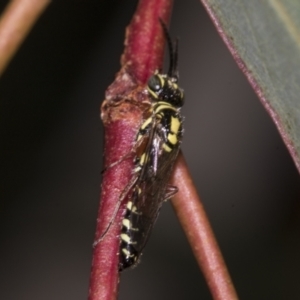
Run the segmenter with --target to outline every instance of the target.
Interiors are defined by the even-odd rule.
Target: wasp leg
[[[146,139],[149,137],[149,130],[145,129],[145,131],[143,134],[139,133],[137,137],[141,136],[135,143],[134,145],[129,152],[116,161],[105,167],[101,172],[101,174],[102,174],[109,169],[117,165],[123,161],[128,158],[132,155],[137,153],[138,149],[141,147],[145,140]]]
[[[128,158],[133,154],[135,153],[135,149],[134,148],[136,147],[134,147],[130,150],[131,151],[120,158],[120,159],[114,162],[108,166],[104,168],[101,172],[101,174],[105,173],[107,170],[117,165],[123,161]]]
[[[117,203],[112,216],[110,220],[108,225],[105,230],[101,235],[95,242],[94,240],[93,247],[94,247],[102,241],[105,237],[109,230],[111,226],[114,221],[122,202],[128,194],[137,181],[138,180],[138,176],[134,176],[127,185],[122,192]]]
[[[176,186],[168,185],[166,189],[166,190],[163,201],[166,201],[173,197],[178,191],[178,188]]]
[[[141,145],[143,140],[142,139],[136,143],[135,144],[129,152],[123,156],[118,160],[114,162],[108,166],[104,168],[101,172],[101,174],[105,173],[107,170],[117,165],[123,161],[128,158],[133,154],[136,153],[137,148]]]

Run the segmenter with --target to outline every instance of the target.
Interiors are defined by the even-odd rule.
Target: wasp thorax
[[[148,83],[148,90],[154,101],[162,101],[167,102],[176,107],[180,107],[183,105],[184,101],[184,93],[182,89],[178,87],[176,78],[170,77],[168,75],[164,75],[156,73],[157,74],[152,75],[149,80]]]

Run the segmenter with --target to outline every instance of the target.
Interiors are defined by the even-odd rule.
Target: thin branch
[[[105,237],[96,246],[94,250],[90,284],[89,300],[97,300],[116,299],[119,279],[118,266],[119,259],[118,255],[119,247],[120,223],[125,210],[124,205],[127,201],[122,201],[120,208],[112,224],[111,219],[114,214],[115,209],[120,203],[120,196],[132,178],[133,160],[133,155],[128,155],[133,147],[136,134],[143,119],[144,105],[152,103],[145,91],[145,85],[149,77],[156,69],[160,69],[162,64],[164,44],[164,37],[158,19],[161,18],[166,24],[169,18],[172,2],[167,0],[141,0],[134,16],[126,32],[125,50],[121,60],[122,67],[115,80],[106,92],[106,99],[102,106],[101,114],[105,129],[105,166],[109,166],[124,157],[122,161],[112,167],[107,169],[103,177],[100,209],[99,209],[95,239],[98,242],[105,232]],[[230,278],[204,211],[191,180],[183,159],[182,154],[175,168],[174,182],[179,188],[179,192],[173,201],[175,209],[182,223],[197,259],[204,273],[213,296],[217,300],[236,300],[237,296],[231,282]],[[111,224],[107,232],[107,224]]]
[[[132,148],[139,127],[143,119],[143,112],[145,108],[145,102],[149,106],[150,100],[145,90],[145,85],[149,77],[155,70],[160,68],[163,60],[164,38],[159,22],[159,18],[168,23],[172,4],[172,0],[141,0],[131,22],[126,31],[125,49],[121,61],[122,67],[115,80],[106,91],[105,100],[102,105],[101,115],[105,128],[104,162],[107,167],[121,158],[126,157],[123,161],[112,167],[107,169],[103,177],[100,206],[98,214],[96,233],[95,237],[96,245],[94,249],[90,281],[89,300],[106,300],[116,299],[119,279],[118,265],[119,261],[119,240],[121,219],[124,213],[125,207],[123,201],[113,223],[110,222],[115,210],[119,203],[120,196],[132,178],[133,160],[133,155],[128,155]],[[106,231],[109,223],[112,223],[101,242],[97,242]]]
[[[185,161],[182,154],[180,154],[176,163],[172,181],[179,188],[179,192],[173,197],[172,202],[174,208],[184,230],[197,261],[202,270],[214,299],[217,300],[236,300],[238,297],[235,290],[221,253],[206,214],[202,204],[192,180]]]
[[[1,75],[17,50],[35,23],[38,18],[45,9],[50,2],[50,0],[14,0],[9,3],[4,12],[0,20],[0,75]]]

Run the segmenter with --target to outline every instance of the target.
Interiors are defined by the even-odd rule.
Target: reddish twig
[[[10,2],[10,3],[5,10],[0,20],[0,75],[1,75],[17,50],[31,29],[38,18],[45,9],[50,2],[50,0],[15,0]]]
[[[173,197],[172,202],[174,208],[188,239],[198,263],[205,277],[213,297],[216,300],[234,300],[238,298],[216,240],[202,204],[192,180],[185,161],[182,154],[180,154],[176,164],[173,176],[173,182],[179,188],[179,192]]]
[[[105,166],[109,166],[131,151],[138,128],[143,118],[143,106],[150,101],[145,91],[145,85],[150,75],[157,69],[161,68],[163,59],[164,37],[159,22],[159,17],[167,24],[172,6],[172,0],[141,0],[126,33],[125,50],[121,60],[122,67],[115,80],[107,90],[105,100],[102,106],[101,114],[105,129],[105,144],[104,148]],[[94,250],[90,282],[89,300],[115,299],[117,295],[117,288],[119,279],[118,272],[118,260],[120,224],[124,209],[122,205],[103,240],[95,246]],[[95,242],[99,239],[106,230],[117,206],[121,194],[132,177],[133,159],[132,155],[104,173],[102,185],[101,202],[98,215]]]
[[[118,262],[119,240],[121,219],[124,213],[124,205],[119,206],[120,196],[132,178],[133,160],[133,154],[129,155],[133,147],[136,134],[143,119],[143,113],[145,106],[150,104],[150,100],[145,92],[145,85],[149,77],[156,69],[160,69],[162,64],[164,44],[164,37],[158,19],[160,18],[167,24],[171,8],[171,1],[165,0],[141,0],[134,16],[126,32],[125,50],[121,60],[122,67],[115,80],[106,93],[106,99],[102,106],[101,114],[105,129],[105,167],[109,166],[118,160],[120,162],[108,168],[104,174],[102,186],[101,203],[98,216],[97,229],[95,239],[97,243],[94,250],[89,295],[89,300],[110,299],[115,299],[117,295],[117,288],[119,280],[118,273]],[[177,164],[175,175],[175,184],[179,187],[180,191],[174,200],[174,207],[182,222],[196,257],[202,268],[212,293],[215,299],[237,299],[233,286],[203,209],[193,186],[182,157]],[[111,223],[116,208],[119,208],[113,222]],[[103,232],[105,236],[102,240]]]

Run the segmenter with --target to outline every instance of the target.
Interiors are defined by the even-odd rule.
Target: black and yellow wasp
[[[174,163],[177,157],[182,139],[183,131],[182,123],[183,121],[180,111],[184,101],[184,95],[183,91],[177,84],[178,79],[177,64],[177,40],[174,52],[172,43],[165,24],[160,20],[163,29],[167,40],[170,54],[170,66],[167,74],[162,74],[157,71],[148,79],[147,90],[151,103],[145,113],[145,117],[137,133],[134,146],[135,157],[132,178],[122,193],[111,221],[101,238],[94,243],[95,247],[105,236],[118,211],[123,200],[127,199],[126,209],[125,214],[122,220],[122,225],[120,237],[119,270],[121,271],[136,264],[149,237],[153,226],[157,218],[160,209],[163,202],[171,197],[177,192],[177,188],[168,184]],[[108,167],[116,165],[122,159]]]
[[[122,231],[120,237],[120,254],[119,269],[120,271],[136,264],[149,237],[152,228],[156,220],[163,201],[172,197],[177,191],[176,187],[168,185],[173,166],[179,151],[183,133],[182,118],[180,110],[184,102],[184,94],[177,84],[178,79],[177,64],[177,40],[175,50],[173,51],[172,43],[165,25],[161,20],[162,27],[168,43],[170,55],[170,64],[168,74],[163,74],[156,72],[151,76],[148,82],[147,89],[152,102],[147,116],[140,127],[136,137],[136,156],[134,160],[134,184],[131,190],[132,192],[127,203],[125,215],[122,221]]]

